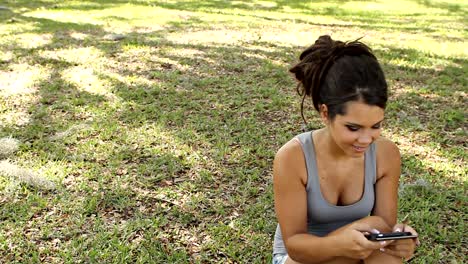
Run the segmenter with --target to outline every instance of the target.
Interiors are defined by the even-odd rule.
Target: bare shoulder
[[[385,158],[396,158],[400,159],[400,152],[398,146],[392,141],[386,138],[382,137],[381,137],[375,141],[376,146],[377,156],[381,156]]]
[[[301,143],[295,138],[293,138],[282,146],[278,151],[275,156],[275,161],[279,161],[286,160],[295,158],[291,156],[295,156],[299,154],[302,154]]]
[[[376,155],[377,163],[379,178],[389,174],[389,172],[395,172],[396,170],[400,171],[401,161],[401,157],[400,152],[398,147],[395,143],[388,139],[383,137],[381,137],[375,141],[376,147]],[[390,173],[393,174],[400,174],[398,173]]]
[[[298,139],[294,138],[289,141],[282,146],[278,151],[275,156],[273,167],[274,171],[274,178],[283,177],[288,177],[288,178],[292,175],[301,175],[301,169],[304,162],[304,158],[301,144]]]

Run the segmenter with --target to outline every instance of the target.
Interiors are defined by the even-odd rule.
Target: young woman
[[[387,84],[381,68],[376,58],[366,45],[358,41],[348,42],[334,41],[328,36],[322,36],[300,55],[300,62],[290,69],[298,81],[298,93],[303,96],[302,105],[306,97],[311,97],[315,108],[319,113],[325,127],[321,129],[300,134],[285,144],[276,154],[273,167],[275,207],[278,220],[278,225],[274,239],[273,264],[342,263],[399,263],[412,257],[418,240],[414,239],[395,240],[384,242],[374,242],[367,239],[365,233],[393,232],[406,231],[417,235],[414,229],[404,224],[396,224],[397,216],[397,192],[400,173],[400,154],[396,144],[380,136],[387,98]]]

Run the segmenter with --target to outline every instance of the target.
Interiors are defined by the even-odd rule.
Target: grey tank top
[[[312,132],[306,132],[295,137],[300,141],[306,163],[307,175],[308,175],[306,188],[307,196],[307,217],[308,233],[317,236],[325,236],[329,233],[345,225],[365,217],[369,215],[373,209],[375,197],[374,192],[374,185],[376,181],[376,164],[375,143],[371,144],[365,153],[365,165],[364,190],[361,199],[355,203],[350,205],[340,206],[334,205],[325,200],[320,189],[320,184],[317,171],[315,152],[312,136]],[[273,254],[286,254],[287,252],[282,236],[279,224],[278,224],[275,232],[273,250]]]

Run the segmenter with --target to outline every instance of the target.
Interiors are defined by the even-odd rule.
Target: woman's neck
[[[316,144],[321,153],[322,153],[331,158],[331,159],[343,161],[348,160],[352,158],[343,151],[336,143],[328,128],[326,127],[319,130],[316,139],[317,139],[317,143]]]

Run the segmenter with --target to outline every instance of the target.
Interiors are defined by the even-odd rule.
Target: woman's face
[[[384,118],[384,109],[377,106],[369,105],[359,101],[352,101],[345,104],[345,115],[336,115],[334,120],[328,120],[327,123],[328,128],[332,137],[336,143],[343,151],[346,154],[353,157],[361,157],[365,152],[371,143],[375,141],[380,136],[382,123]]]

